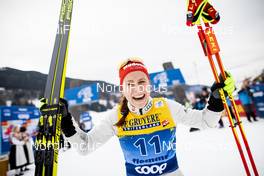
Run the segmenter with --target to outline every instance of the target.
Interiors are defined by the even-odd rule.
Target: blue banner
[[[1,141],[0,150],[0,154],[4,154],[8,152],[9,150],[10,143],[9,142],[9,137],[14,127],[19,126],[24,126],[27,128],[27,132],[32,136],[34,136],[39,118],[40,114],[39,109],[33,106],[13,106],[9,107],[5,106],[0,106],[0,121],[1,125],[0,132],[0,143]]]
[[[5,106],[0,106],[0,113],[1,119],[2,121],[17,120],[26,120],[34,118],[39,118],[40,114],[39,109],[33,106],[13,106],[9,107]]]
[[[250,87],[253,92],[253,101],[256,108],[257,116],[260,117],[264,118],[264,84],[258,84],[260,85],[255,85]]]
[[[66,89],[65,92],[65,99],[67,99],[70,106],[82,104],[92,102],[90,101],[95,101],[99,99],[99,94],[97,90],[97,84],[92,84],[90,85],[84,85],[82,86],[69,89]]]
[[[183,76],[180,70],[181,69],[170,69],[172,70],[168,70],[159,72],[151,73],[150,75],[150,79],[152,84],[155,88],[162,87],[167,87],[179,84],[185,84],[185,81]]]

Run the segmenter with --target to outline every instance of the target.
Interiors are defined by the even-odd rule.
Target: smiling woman
[[[206,108],[200,111],[186,108],[175,101],[164,98],[151,98],[150,93],[150,82],[147,69],[143,62],[138,58],[129,58],[122,63],[119,69],[119,75],[123,98],[118,106],[109,111],[107,116],[96,126],[90,132],[86,133],[79,129],[68,110],[62,119],[61,124],[62,131],[74,147],[83,155],[92,152],[105,143],[114,135],[118,137],[124,156],[126,164],[126,175],[130,176],[141,175],[167,175],[182,176],[178,163],[177,158],[175,144],[176,146],[176,124],[181,123],[202,129],[211,127],[215,127],[220,118],[221,111],[223,110],[223,105],[221,99],[218,99],[211,95]],[[234,82],[230,81],[227,86],[223,83],[224,87],[229,86],[234,87]],[[67,102],[61,101],[61,104],[65,106],[65,110],[67,110]],[[168,145],[170,147],[164,147],[164,144]]]

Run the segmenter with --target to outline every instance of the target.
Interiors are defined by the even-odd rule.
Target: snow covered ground
[[[184,175],[201,176],[199,175],[208,176],[238,176],[245,175],[244,169],[235,143],[233,137],[231,130],[228,126],[226,118],[225,120],[225,128],[219,129],[211,129],[190,133],[188,132],[189,128],[179,124],[177,130],[177,153],[180,167],[184,174]],[[60,152],[58,176],[63,176],[82,175],[97,176],[105,175],[112,176],[120,176],[125,175],[125,170],[123,157],[121,149],[119,145],[117,137],[113,137],[103,146],[96,151],[86,156],[80,156],[75,150],[71,149],[65,152]],[[264,137],[262,136],[264,133],[264,119],[259,119],[259,121],[250,123],[243,118],[243,123],[250,146],[258,169],[260,175],[264,175]],[[33,175],[33,169],[25,175]],[[102,117],[103,113],[99,114],[94,114],[94,119],[98,115]]]

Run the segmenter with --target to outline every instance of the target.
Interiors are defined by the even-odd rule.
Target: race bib
[[[152,107],[146,114],[142,115],[138,115],[130,113],[128,115],[123,126],[118,127],[118,132],[117,136],[119,137],[120,144],[123,151],[126,162],[126,171],[128,176],[143,175],[160,175],[172,172],[178,169],[178,165],[176,157],[176,126],[172,117],[171,116],[170,111],[165,100],[162,98],[154,98]],[[121,118],[121,114],[119,114],[119,118]]]

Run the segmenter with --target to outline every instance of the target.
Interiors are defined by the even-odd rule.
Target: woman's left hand
[[[214,97],[215,98],[220,99],[219,89],[222,88],[223,88],[224,92],[226,96],[232,95],[233,91],[234,93],[235,87],[235,81],[232,76],[231,73],[226,71],[225,74],[226,74],[226,78],[224,81],[222,75],[219,76],[220,80],[220,83],[214,83],[211,88],[211,91]]]
[[[235,87],[235,81],[232,76],[230,72],[226,72],[226,80],[224,81],[224,85],[223,89],[228,95],[232,95],[233,91],[234,93]]]

